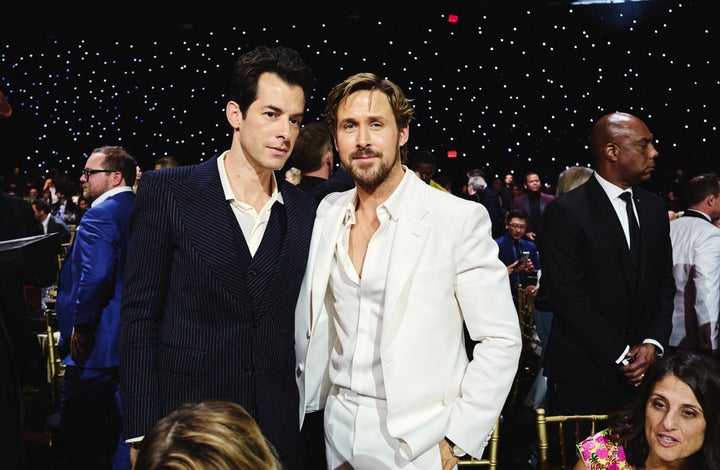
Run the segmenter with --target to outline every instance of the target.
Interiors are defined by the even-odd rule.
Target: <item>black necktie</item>
[[[630,235],[630,250],[635,268],[639,267],[640,247],[640,230],[635,216],[630,192],[623,192],[619,197],[625,201],[627,213]]]
[[[519,260],[522,254],[519,240],[515,240],[514,243],[514,247],[516,258],[516,260]]]

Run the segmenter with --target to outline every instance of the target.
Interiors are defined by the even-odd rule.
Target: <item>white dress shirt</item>
[[[630,229],[627,214],[627,203],[619,196],[625,192],[630,192],[633,206],[634,215],[639,227],[641,228],[637,209],[632,191],[632,189],[624,190],[603,178],[595,171],[594,176],[597,180],[605,192],[613,206],[623,229],[629,249],[630,246]],[[656,340],[651,338],[647,338],[642,342],[652,344],[658,348],[660,352],[660,356],[664,353],[664,349],[660,343]],[[631,347],[628,345],[622,355],[615,361],[619,365],[625,358]]]
[[[339,313],[333,318],[338,342],[331,353],[329,377],[333,384],[373,398],[386,399],[380,353],[383,325],[385,293],[390,250],[395,233],[399,209],[399,205],[407,178],[407,173],[391,196],[375,210],[381,224],[369,241],[362,270],[362,278],[357,272],[349,256],[349,240],[350,230],[355,221],[355,203],[348,205],[343,227],[339,233],[329,282],[334,302],[334,310]]]
[[[274,171],[272,175],[272,184],[273,190],[270,198],[259,213],[250,205],[235,198],[235,196],[230,185],[224,165],[224,160],[227,154],[226,150],[217,160],[220,178],[226,200],[228,201],[237,219],[251,254],[253,257],[256,252],[262,240],[271,212],[273,206],[276,201],[283,203],[282,194],[278,191]]]

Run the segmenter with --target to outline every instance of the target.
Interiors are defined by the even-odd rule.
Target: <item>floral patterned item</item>
[[[588,470],[632,470],[632,467],[627,463],[623,447],[618,445],[616,441],[617,436],[610,434],[610,429],[605,429],[581,441],[576,446],[579,457],[583,460]]]

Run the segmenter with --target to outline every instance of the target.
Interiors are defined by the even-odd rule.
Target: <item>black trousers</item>
[[[96,370],[91,379],[87,379],[87,369],[67,365],[63,382],[63,393],[60,412],[60,427],[58,441],[63,469],[87,469],[108,470],[129,469],[129,446],[122,441],[122,429],[117,370],[113,369],[99,375]]]
[[[325,449],[324,430],[324,410],[318,411],[306,414],[304,420],[301,432],[304,450],[304,470],[323,470],[327,468]]]

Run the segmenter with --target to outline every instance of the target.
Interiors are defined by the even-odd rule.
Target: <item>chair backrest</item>
[[[500,424],[501,419],[499,418],[492,433],[487,447],[486,448],[482,459],[476,459],[471,457],[463,458],[458,461],[458,467],[472,466],[479,467],[485,467],[491,470],[495,470],[498,468],[499,450]]]
[[[517,310],[523,343],[531,348],[538,347],[542,347],[536,330],[534,315],[535,305],[534,307],[535,299],[525,292],[525,286],[518,284],[517,289]]]
[[[566,441],[570,435],[574,439],[574,443],[580,442],[590,435],[602,429],[600,425],[604,425],[609,416],[602,414],[578,415],[547,415],[544,408],[535,409],[536,417],[536,424],[538,444],[538,470],[571,470],[574,463],[568,464]],[[557,439],[549,440],[549,424],[557,433]],[[551,462],[551,455],[559,455],[558,461]],[[555,449],[558,452],[550,452]]]
[[[57,323],[55,311],[47,308],[44,313],[47,339],[47,371],[49,386],[49,406],[54,407],[59,406],[62,386],[62,381],[64,377],[65,366],[62,364],[58,349],[59,335],[59,331],[56,324]]]
[[[531,295],[527,295],[522,284],[517,285],[517,311],[521,332],[523,348],[514,381],[505,404],[504,413],[509,414],[515,414],[518,410],[519,402],[523,398],[517,394],[521,391],[526,392],[533,384],[539,371],[539,362],[542,349],[542,344],[537,333],[534,317],[534,299]]]

